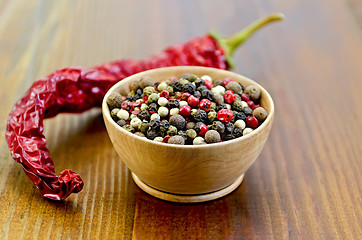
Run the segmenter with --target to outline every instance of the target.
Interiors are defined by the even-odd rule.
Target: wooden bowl
[[[260,154],[270,132],[274,115],[274,106],[272,98],[266,90],[255,82],[241,75],[228,71],[205,67],[183,66],[181,67],[170,67],[151,70],[139,73],[126,78],[113,86],[106,94],[102,106],[103,116],[109,136],[117,152],[122,160],[132,172],[133,179],[140,188],[154,196],[166,200],[178,202],[199,202],[211,200],[221,197],[229,193],[239,186],[243,179],[244,174]],[[119,126],[112,120],[106,100],[111,93],[116,92],[127,94],[131,82],[144,76],[149,76],[155,80],[160,82],[172,77],[179,77],[185,73],[192,73],[199,76],[208,75],[215,79],[222,79],[229,77],[245,86],[252,84],[257,85],[261,91],[261,106],[265,108],[268,113],[267,119],[255,130],[248,135],[225,142],[203,145],[175,145],[155,142],[145,138],[140,137],[128,132]]]

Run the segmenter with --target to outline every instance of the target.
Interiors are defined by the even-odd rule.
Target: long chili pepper
[[[104,95],[111,86],[126,77],[141,71],[160,67],[189,65],[204,66],[225,69],[232,67],[232,61],[231,56],[235,49],[255,31],[269,22],[282,19],[284,15],[278,14],[273,14],[256,21],[232,37],[224,39],[215,33],[201,37],[196,37],[185,43],[171,46],[159,54],[146,59],[137,61],[129,60],[121,60],[91,68],[73,67],[57,70],[44,79],[37,80],[16,104],[8,118],[6,138],[11,154],[15,161],[21,163],[26,175],[33,181],[44,197],[56,200],[63,200],[72,193],[76,193],[82,190],[84,184],[81,178],[76,172],[67,169],[61,172],[58,177],[55,173],[54,165],[46,145],[46,139],[43,133],[43,119],[52,117],[62,112],[69,112],[76,113],[85,111],[96,106],[100,106]]]

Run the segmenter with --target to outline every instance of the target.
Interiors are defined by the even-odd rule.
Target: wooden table
[[[0,78],[1,83],[0,194],[0,239],[7,239],[250,239],[361,239],[362,233],[362,130],[362,5],[360,1],[314,0],[282,1],[278,0],[238,1],[73,1],[19,0],[0,2]],[[271,134],[261,155],[247,173],[243,184],[235,191],[222,199],[202,204],[183,205],[158,200],[145,193],[134,184],[129,171],[116,154],[107,135],[99,108],[80,114],[63,114],[45,121],[45,134],[58,173],[65,168],[73,169],[80,174],[85,182],[84,190],[61,202],[50,201],[43,198],[24,173],[20,165],[12,160],[4,138],[7,116],[15,103],[34,81],[61,67],[75,65],[90,66],[120,58],[142,58],[158,52],[169,45],[185,41],[194,36],[201,36],[211,29],[219,29],[224,35],[230,35],[258,17],[273,12],[282,12],[287,16],[285,21],[266,28],[250,39],[235,55],[236,67],[234,71],[256,80],[272,94],[276,107],[276,116]]]

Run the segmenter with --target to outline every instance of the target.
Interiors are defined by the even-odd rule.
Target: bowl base
[[[164,192],[151,187],[143,182],[133,173],[132,172],[132,177],[137,186],[147,193],[157,198],[168,201],[182,203],[192,203],[203,202],[217,199],[222,197],[230,193],[236,189],[242,182],[245,174],[243,174],[234,182],[228,186],[224,188],[214,192],[204,194],[190,195],[182,195]]]

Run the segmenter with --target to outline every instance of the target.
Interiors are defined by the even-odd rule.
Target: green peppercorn
[[[138,127],[138,128],[142,133],[146,133],[149,128],[149,123],[147,122],[141,122]]]
[[[150,95],[149,96],[146,102],[148,104],[152,103],[157,102],[160,97],[159,94],[155,93],[153,93]]]
[[[183,137],[178,135],[174,136],[173,136],[169,138],[167,143],[172,144],[180,145],[184,145],[185,143],[185,141]]]
[[[190,129],[194,129],[196,123],[194,122],[188,122],[186,125],[186,130]]]
[[[179,114],[174,114],[176,115],[171,116],[169,120],[170,125],[176,126],[175,127],[179,130],[184,129],[185,127],[185,123],[186,125],[184,117]]]
[[[205,141],[208,143],[216,143],[220,142],[221,138],[219,133],[217,131],[213,130],[210,130],[206,132],[205,137]]]
[[[254,101],[258,100],[260,96],[260,91],[259,87],[258,87],[254,85],[249,85],[247,88],[246,86],[245,93]]]
[[[140,88],[142,88],[143,90],[143,88],[151,86],[152,87],[154,86],[155,82],[151,77],[147,76],[146,76],[142,78],[139,83]]]
[[[230,90],[237,94],[241,94],[242,93],[242,89],[240,85],[240,84],[235,81],[231,81],[224,87],[228,90]]]
[[[164,90],[168,92],[169,92],[170,95],[173,95],[174,94],[174,90],[173,87],[169,86],[167,86]]]
[[[174,95],[175,98],[180,98],[182,94],[181,93],[180,91],[176,91]]]
[[[121,105],[123,101],[122,100],[122,96],[118,93],[111,93],[107,100],[107,104],[111,110],[115,108],[121,108]]]
[[[217,115],[218,114],[214,111],[212,111],[210,110],[208,114],[208,119],[210,123],[214,121]]]
[[[253,115],[259,122],[263,122],[267,117],[268,115],[267,111],[263,108],[261,107],[257,107],[259,108],[254,109],[252,115],[253,113]]]
[[[192,82],[193,82],[197,79],[199,78],[195,75],[194,74],[190,74],[188,78],[189,81]]]
[[[183,86],[184,85],[190,82],[186,79],[181,79],[180,82]]]
[[[194,95],[195,97],[200,99],[201,95],[201,92],[199,91],[195,91]]]
[[[221,85],[219,86],[221,86],[223,82],[223,80],[214,80],[213,88],[214,87]]]
[[[122,128],[126,129],[124,130],[131,132],[132,134],[135,130],[131,125],[127,124],[125,124]]]
[[[216,110],[217,107],[215,102],[211,102],[210,108],[208,109],[212,110]]]
[[[134,97],[135,95],[135,91],[131,90],[133,91],[128,92],[127,96]]]
[[[177,135],[177,128],[175,126],[171,125],[170,125],[167,131],[167,135],[168,135],[172,136]]]
[[[242,101],[238,100],[235,100],[232,105],[232,108],[235,110],[240,112],[241,110],[242,112],[243,106]]]
[[[196,138],[197,136],[197,132],[193,129],[190,129],[186,130],[186,133],[187,137],[191,138],[192,139]]]
[[[149,87],[145,87],[143,91],[143,94],[146,96],[148,96],[152,94],[153,93],[155,93],[155,91],[154,87],[148,86]]]

